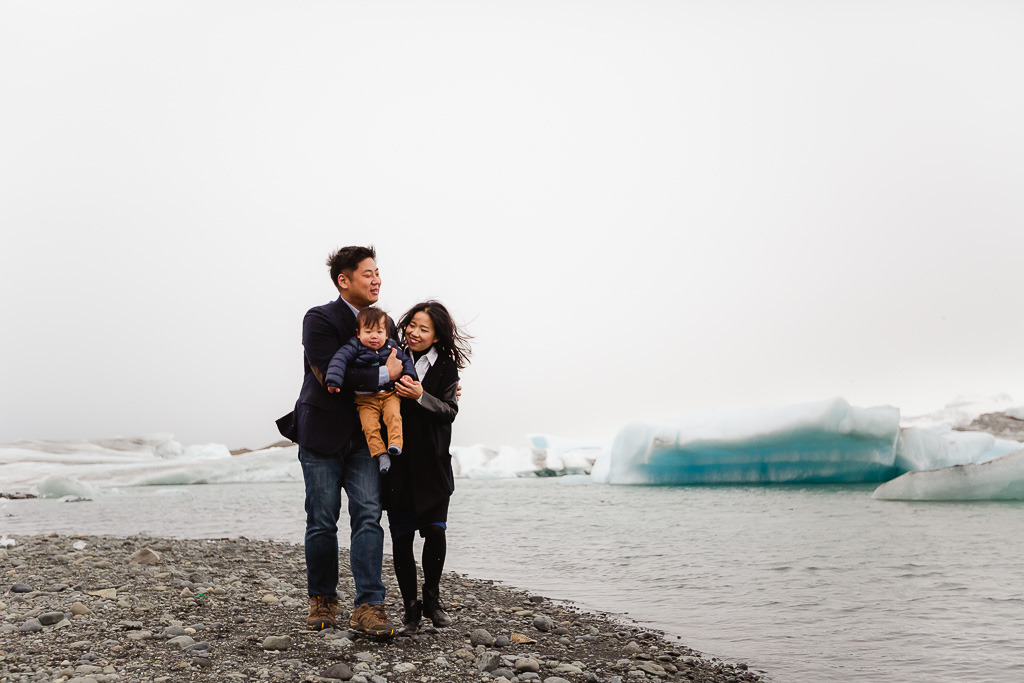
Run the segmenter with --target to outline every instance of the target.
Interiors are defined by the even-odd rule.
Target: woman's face
[[[419,311],[413,317],[405,329],[405,337],[410,349],[417,352],[427,351],[436,340],[433,324],[431,319],[427,313],[423,311]]]

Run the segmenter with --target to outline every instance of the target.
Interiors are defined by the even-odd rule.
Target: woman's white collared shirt
[[[438,353],[433,344],[428,351],[419,358],[415,363],[415,368],[419,381],[422,382],[427,373],[436,361],[438,357]],[[423,398],[422,394],[417,400],[420,404]]]

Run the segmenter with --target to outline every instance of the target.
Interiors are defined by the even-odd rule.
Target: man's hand
[[[331,393],[338,393],[340,392],[340,388],[336,386],[329,385],[327,388],[330,394]]]
[[[461,384],[457,384],[456,393],[456,399],[457,403],[459,401],[461,397],[462,389]],[[459,379],[459,381],[461,381],[461,377],[457,379]]]
[[[389,373],[391,382],[397,380],[402,374],[403,366],[401,361],[397,357],[397,348],[393,348],[386,362],[386,367]]]

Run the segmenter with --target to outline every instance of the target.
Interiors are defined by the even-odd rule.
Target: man
[[[378,300],[381,282],[372,247],[345,247],[328,256],[331,278],[340,293],[336,301],[310,309],[303,319],[304,379],[294,411],[276,422],[282,435],[299,444],[299,458],[304,476],[306,521],[305,554],[310,611],[306,624],[312,630],[335,627],[337,618],[338,549],[337,524],[340,515],[341,489],[346,490],[351,527],[351,570],[356,590],[350,628],[382,638],[392,637],[396,631],[387,619],[384,606],[385,590],[381,577],[384,534],[380,523],[382,511],[378,465],[371,457],[358,418],[353,397],[353,390],[372,390],[401,376],[402,365],[393,351],[384,367],[349,370],[341,392],[331,394],[324,385],[328,366],[335,352],[356,334],[355,315]],[[395,337],[395,323],[388,317],[390,336]]]

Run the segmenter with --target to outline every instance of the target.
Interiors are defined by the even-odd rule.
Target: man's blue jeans
[[[305,484],[305,506],[306,514],[305,553],[308,595],[336,596],[339,573],[338,523],[340,512],[342,487],[347,495],[351,529],[350,553],[352,574],[356,587],[355,605],[384,603],[385,588],[381,578],[384,535],[380,522],[382,514],[380,478],[378,464],[371,456],[362,433],[357,429],[345,450],[337,456],[326,456],[299,446],[299,456]]]

